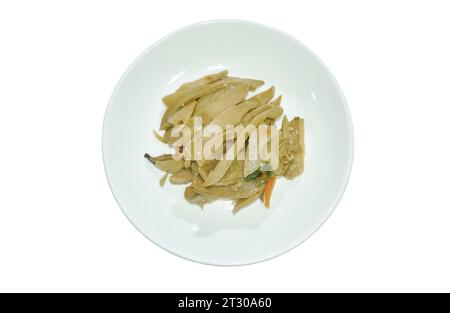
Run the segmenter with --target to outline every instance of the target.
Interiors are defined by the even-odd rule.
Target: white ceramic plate
[[[351,118],[344,98],[336,81],[321,61],[307,48],[289,35],[263,25],[242,21],[211,21],[187,27],[169,35],[149,48],[129,67],[114,90],[106,112],[103,131],[103,153],[105,169],[113,194],[125,214],[137,229],[157,245],[179,256],[202,263],[218,265],[242,265],[266,260],[279,255],[297,246],[315,232],[332,213],[344,191],[350,174],[353,155],[353,138]],[[166,153],[169,149],[154,138],[152,130],[157,129],[164,109],[161,97],[173,91],[182,83],[227,68],[231,75],[266,80],[265,88],[275,84],[278,93],[283,95],[282,105],[289,118],[299,116],[305,118],[305,170],[302,176],[292,181],[279,180],[275,188],[270,209],[265,209],[259,201],[235,215],[231,213],[232,203],[218,202],[201,209],[186,202],[183,197],[184,187],[168,184],[162,189],[158,186],[162,173],[143,158],[145,152],[155,155]]]

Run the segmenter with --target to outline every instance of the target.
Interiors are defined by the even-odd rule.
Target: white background
[[[421,291],[450,290],[450,148],[450,8],[447,1],[218,1],[0,1],[0,265],[0,291],[253,291]],[[355,132],[355,158],[352,176],[346,192],[336,211],[320,231],[301,246],[278,258],[256,265],[228,268],[201,265],[173,256],[149,242],[126,219],[115,202],[104,175],[101,152],[101,134],[103,114],[109,97],[118,79],[134,58],[155,41],[180,27],[197,22],[217,18],[245,19],[266,24],[290,33],[312,49],[329,67],[341,85],[351,109]]]

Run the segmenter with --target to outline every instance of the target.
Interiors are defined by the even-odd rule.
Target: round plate
[[[307,48],[291,36],[266,26],[248,22],[227,20],[206,22],[184,28],[157,42],[134,61],[121,78],[112,95],[105,115],[103,133],[103,155],[105,168],[112,192],[123,211],[136,228],[157,245],[176,255],[198,262],[217,265],[242,265],[266,260],[281,254],[297,246],[315,232],[332,213],[344,191],[351,171],[353,152],[353,135],[350,113],[338,84],[323,63]],[[266,208],[258,201],[233,216],[230,202],[221,201],[206,206],[203,210],[186,202],[183,196],[184,186],[174,186],[169,183],[161,190],[159,180],[163,173],[155,168],[144,158],[144,154],[158,155],[171,151],[154,137],[152,130],[157,130],[165,107],[160,100],[163,96],[174,91],[180,84],[226,68],[231,75],[265,80],[266,84],[261,90],[274,84],[277,94],[283,94],[282,106],[289,118],[299,116],[305,119],[305,170],[303,175],[291,181],[280,179],[275,187],[270,210]]]

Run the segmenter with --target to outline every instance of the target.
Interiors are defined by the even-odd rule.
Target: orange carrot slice
[[[270,207],[270,201],[273,189],[275,184],[276,178],[275,176],[272,176],[267,183],[264,189],[264,203],[267,209],[268,208]]]

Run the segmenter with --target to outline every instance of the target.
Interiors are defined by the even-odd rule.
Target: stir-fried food
[[[159,185],[163,186],[168,178],[169,182],[176,185],[187,184],[184,194],[186,200],[203,208],[206,204],[221,200],[233,200],[235,212],[261,199],[265,206],[269,207],[276,180],[283,177],[291,180],[301,175],[304,169],[304,120],[298,117],[289,120],[283,113],[281,96],[275,97],[275,86],[258,93],[250,95],[263,85],[265,81],[253,79],[228,76],[228,71],[221,71],[181,85],[175,92],[162,98],[166,107],[160,123],[160,131],[165,133],[154,132],[157,139],[175,150],[173,154],[165,154],[155,157],[145,154],[145,158],[164,173]],[[282,116],[281,124],[278,128],[276,123]]]

